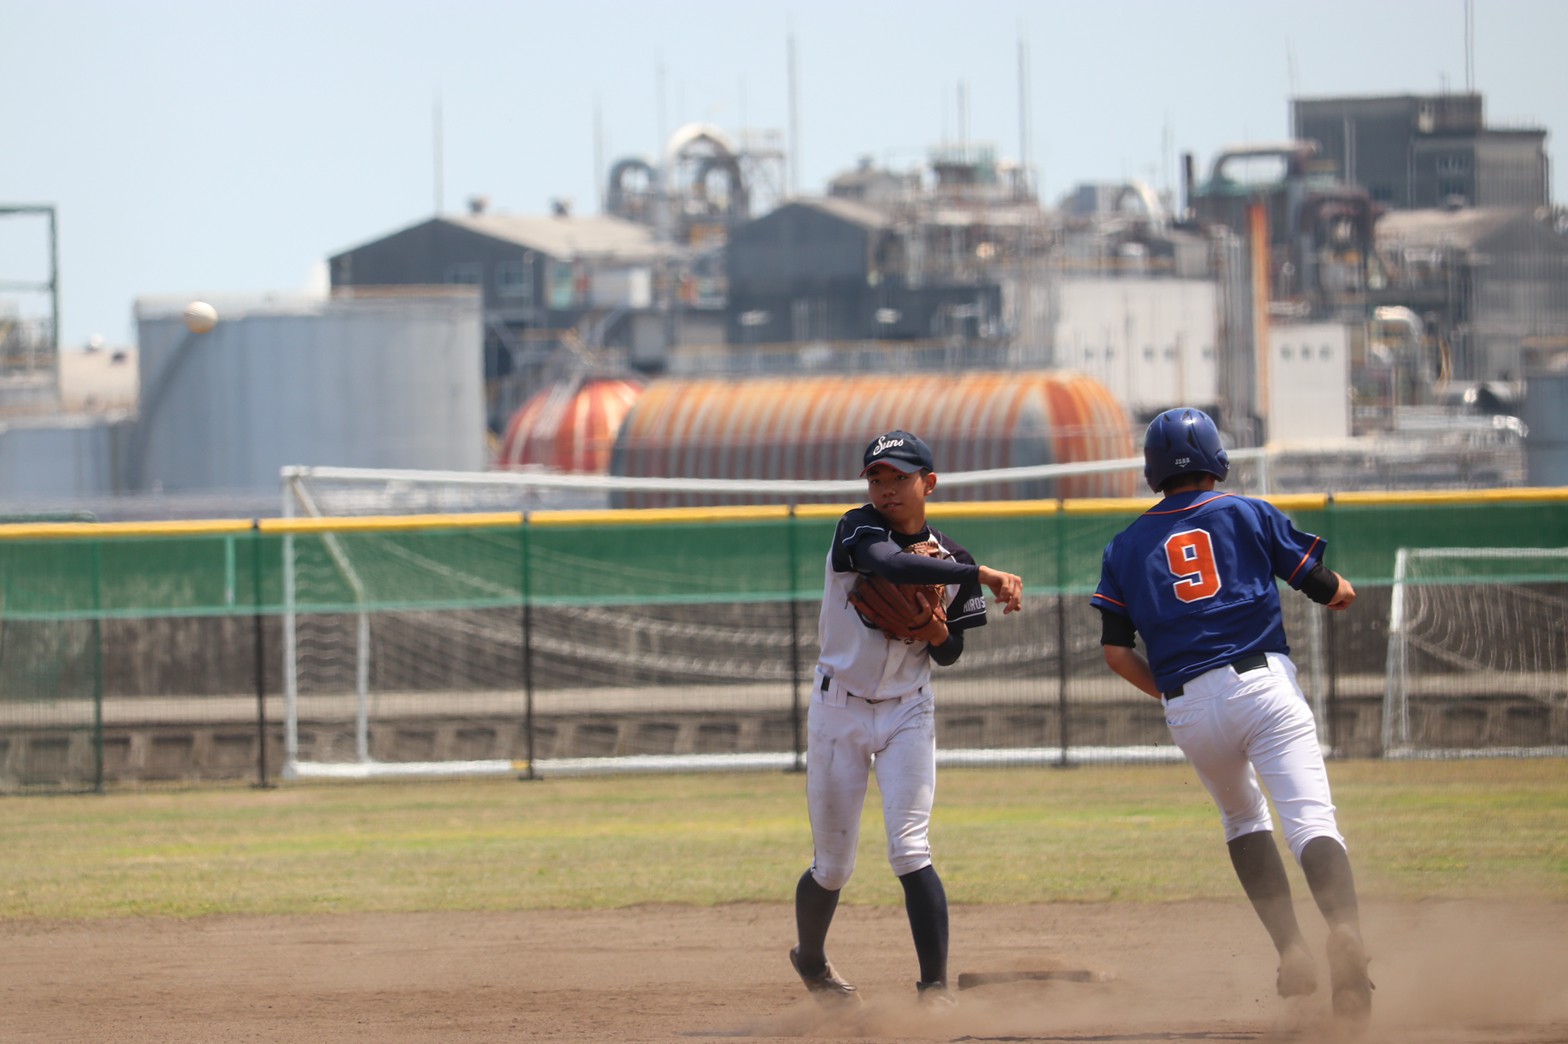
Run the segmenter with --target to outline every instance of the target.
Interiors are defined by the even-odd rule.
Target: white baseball
[[[213,329],[217,323],[218,317],[216,310],[212,305],[202,301],[194,301],[187,305],[182,314],[185,323],[191,332],[198,334],[203,334]]]

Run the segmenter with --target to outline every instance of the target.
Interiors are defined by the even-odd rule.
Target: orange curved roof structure
[[[933,445],[939,473],[1130,458],[1137,453],[1127,416],[1106,387],[1092,377],[1060,371],[1029,371],[727,379],[662,379],[650,383],[623,422],[609,468],[619,476],[755,479],[852,479],[858,474],[865,443],[883,431],[900,428],[916,432]],[[952,498],[969,500],[1135,495],[1135,474],[1078,475],[1058,482],[1034,481],[951,488]],[[675,493],[627,496],[628,506],[734,503],[759,499],[753,495],[723,497]]]
[[[562,383],[535,394],[510,417],[493,467],[498,471],[540,466],[563,472],[607,473],[615,440],[623,422],[643,392],[642,382],[623,378],[590,378]]]

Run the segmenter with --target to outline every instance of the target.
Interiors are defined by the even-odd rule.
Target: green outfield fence
[[[842,507],[813,506],[155,523],[33,522],[0,526],[0,791],[91,790],[121,784],[496,772],[531,777],[556,773],[674,768],[791,768],[800,765],[827,542]],[[1273,497],[1302,527],[1329,539],[1329,563],[1356,583],[1362,597],[1348,613],[1330,613],[1286,592],[1293,653],[1330,750],[1351,757],[1566,753],[1568,489],[1487,492]],[[1069,763],[1174,757],[1158,706],[1110,675],[1100,658],[1098,617],[1088,606],[1106,541],[1149,503],[1146,499],[932,505],[933,522],[987,562],[1025,577],[1026,609],[973,633],[962,661],[937,673],[939,741],[948,763]]]

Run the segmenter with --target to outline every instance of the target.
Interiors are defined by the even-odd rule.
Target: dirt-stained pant
[[[814,845],[813,878],[824,888],[837,891],[847,883],[854,870],[861,816],[873,766],[883,803],[888,860],[896,876],[906,875],[931,864],[929,828],[935,790],[935,733],[933,696],[928,688],[903,700],[874,703],[852,696],[828,697],[816,690],[808,714],[807,797]]]

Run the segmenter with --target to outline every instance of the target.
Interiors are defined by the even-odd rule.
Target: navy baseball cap
[[[934,460],[930,448],[921,438],[907,431],[895,430],[879,436],[867,446],[863,459],[862,478],[875,465],[885,463],[904,473],[915,473],[925,470],[934,470]]]

